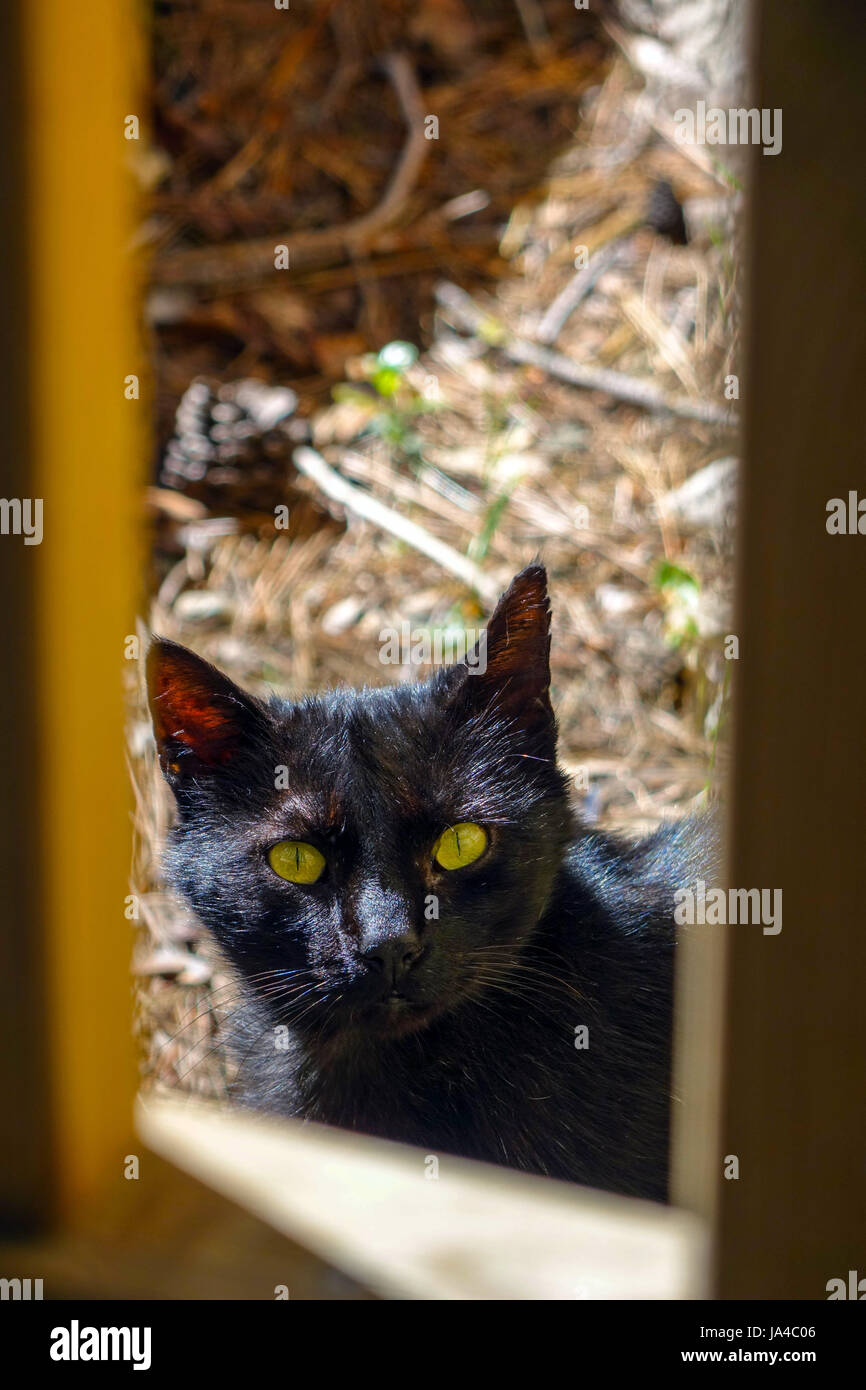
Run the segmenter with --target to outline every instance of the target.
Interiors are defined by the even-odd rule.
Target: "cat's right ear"
[[[161,768],[166,779],[175,791],[188,778],[216,771],[230,763],[264,726],[267,717],[265,707],[233,683],[216,668],[187,649],[169,640],[155,638],[149,649],[146,664],[149,705]]]

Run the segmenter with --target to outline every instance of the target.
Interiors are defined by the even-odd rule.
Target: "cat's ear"
[[[171,641],[157,638],[152,642],[147,655],[148,698],[160,763],[167,781],[175,788],[187,776],[224,767],[245,747],[264,726],[266,719],[265,707],[239,688],[217,669],[187,649]]]
[[[476,706],[517,721],[522,726],[554,725],[549,693],[550,613],[546,572],[542,564],[533,564],[518,574],[500,599],[479,642],[458,669],[466,678],[461,680],[461,697]]]

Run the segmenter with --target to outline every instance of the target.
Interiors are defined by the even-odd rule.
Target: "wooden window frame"
[[[7,673],[0,689],[8,784],[0,849],[9,886],[0,903],[3,922],[0,1175],[4,1273],[36,1264],[54,1296],[271,1297],[282,1270],[310,1297],[549,1298],[823,1297],[826,1279],[862,1264],[864,1157],[851,1127],[866,1086],[866,1056],[857,1035],[866,946],[858,872],[862,793],[851,768],[866,729],[866,663],[862,640],[865,540],[825,534],[825,500],[847,495],[861,451],[858,386],[866,367],[863,318],[864,132],[859,64],[864,20],[840,0],[755,5],[755,104],[784,109],[784,153],[752,160],[739,599],[739,662],[730,838],[730,881],[784,886],[785,930],[773,940],[747,927],[693,937],[683,953],[679,987],[673,1208],[660,1207],[446,1158],[438,1181],[425,1181],[423,1152],[290,1122],[261,1121],[178,1099],[134,1103],[135,1075],[129,1024],[129,928],[123,917],[129,830],[119,665],[140,601],[140,503],[147,405],[124,399],[124,377],[148,370],[136,331],[139,276],[128,252],[134,221],[122,121],[139,110],[141,45],[133,0],[95,0],[83,9],[47,0],[4,7],[2,118],[13,190],[4,207],[9,253],[0,273],[9,297],[0,376],[8,433],[7,494],[45,498],[43,546],[0,543],[5,592],[17,598],[0,610]],[[723,1180],[723,1154],[740,1157],[741,1178]],[[188,1221],[214,1238],[190,1253]],[[140,1157],[139,1181],[123,1179],[125,1156]],[[803,629],[814,634],[816,661],[803,654]]]

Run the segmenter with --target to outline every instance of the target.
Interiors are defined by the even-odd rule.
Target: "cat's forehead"
[[[377,690],[341,691],[314,697],[286,709],[280,723],[279,745],[287,769],[277,814],[311,829],[335,833],[349,829],[360,835],[375,826],[380,834],[430,834],[446,824],[462,820],[504,824],[518,819],[537,794],[530,785],[545,759],[525,762],[507,725],[493,718],[473,716],[450,705],[435,681]]]
[[[424,744],[433,730],[441,730],[446,722],[445,709],[436,698],[429,682],[422,684],[380,688],[340,689],[307,698],[295,704],[282,703],[279,722],[287,735],[327,749],[332,758],[346,760],[363,755],[375,745],[415,747]]]
[[[316,808],[332,823],[345,819],[359,803],[386,807],[391,815],[414,816],[438,800],[444,776],[436,769],[447,752],[449,722],[426,686],[338,691],[281,708],[278,723],[278,752],[285,768],[285,783],[289,796],[311,812]]]

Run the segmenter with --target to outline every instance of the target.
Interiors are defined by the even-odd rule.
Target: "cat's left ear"
[[[518,574],[500,599],[479,642],[457,670],[461,675],[461,695],[476,707],[515,720],[523,727],[544,726],[553,728],[554,718],[549,696],[550,612],[546,571],[542,565],[534,563]]]
[[[267,717],[264,706],[237,686],[217,669],[187,649],[171,641],[157,638],[152,643],[147,656],[148,699],[162,772],[173,789],[186,775],[218,769],[231,762],[238,751],[249,745],[256,733],[263,728]]]

